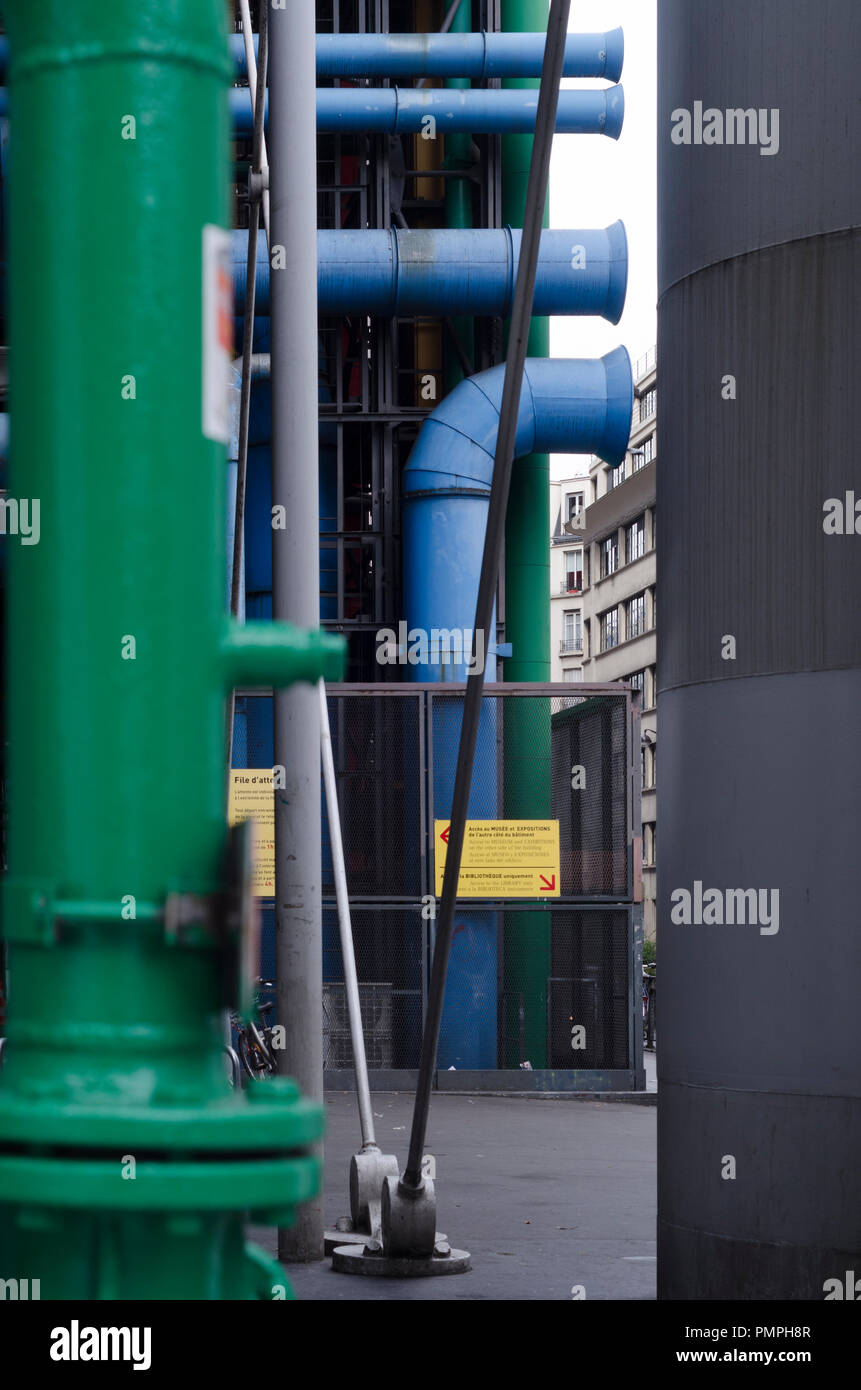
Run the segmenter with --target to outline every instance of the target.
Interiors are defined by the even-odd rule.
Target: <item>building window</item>
[[[656,827],[654,822],[646,822],[643,826],[643,861],[645,865],[654,866],[656,861]]]
[[[602,578],[615,572],[618,568],[619,561],[618,546],[618,534],[614,533],[601,543],[601,574]]]
[[[645,600],[645,592],[629,600],[626,605],[627,615],[627,638],[632,639],[642,634],[646,629]]]
[[[656,389],[652,387],[640,397],[640,411],[639,418],[641,422],[651,417],[656,412]]]
[[[640,670],[625,678],[626,682],[629,683],[634,691],[639,691],[641,698],[641,707],[645,702],[645,670]]]
[[[565,576],[563,588],[565,592],[580,592],[583,587],[583,551],[565,551]]]
[[[584,492],[577,492],[567,495],[567,520],[570,521],[581,519],[584,506]]]
[[[644,440],[640,446],[641,452],[639,456],[641,466],[651,462],[655,456],[655,436],[654,433]]]
[[[563,613],[561,653],[566,654],[582,651],[582,615],[580,611],[571,610]]]
[[[640,558],[645,552],[645,516],[643,515],[628,526],[625,531],[626,557],[626,563],[630,563],[634,560]]]
[[[607,651],[617,646],[619,641],[618,626],[618,609],[614,607],[600,616],[602,640],[602,650]]]
[[[650,589],[651,603],[651,624],[652,628],[656,628],[656,588],[654,587]]]
[[[653,507],[651,515],[651,545],[654,549],[656,545],[656,509]]]
[[[644,706],[650,708],[654,708],[656,704],[657,691],[656,666],[651,666],[648,670],[648,677],[644,695]]]
[[[565,683],[574,683],[580,681],[582,676],[582,671],[578,668],[567,668],[563,670],[562,676]]]
[[[646,759],[647,750],[645,745],[641,745],[640,755],[641,771],[641,791],[647,787],[647,757]]]
[[[624,460],[617,466],[608,468],[606,475],[606,492],[608,493],[625,480],[625,467]]]

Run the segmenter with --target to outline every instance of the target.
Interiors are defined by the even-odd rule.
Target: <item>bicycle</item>
[[[643,967],[642,993],[643,1037],[644,1047],[650,1050],[654,1049],[656,1044],[655,1031],[655,1010],[656,970],[654,964]]]
[[[274,1007],[273,1001],[259,1002],[259,991],[274,989],[272,981],[260,980],[258,984],[258,1008],[260,1027],[251,1018],[246,1024],[232,1011],[230,1015],[231,1028],[235,1031],[237,1040],[236,1051],[229,1045],[225,1045],[225,1052],[233,1063],[234,1077],[233,1084],[236,1084],[239,1063],[246,1076],[251,1079],[264,1079],[277,1073],[278,1068],[273,1046],[273,1029],[268,1020],[269,1015]]]

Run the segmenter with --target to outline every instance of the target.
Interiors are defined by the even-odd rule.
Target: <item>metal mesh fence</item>
[[[409,696],[382,700],[365,695],[332,697],[329,704],[330,718],[347,877],[351,896],[383,898],[420,898],[423,891],[424,825],[422,804],[424,747],[419,699]],[[324,815],[323,842],[323,893],[335,893],[327,819]]]
[[[637,717],[626,687],[578,687],[577,696],[553,686],[492,686],[484,695],[469,808],[470,820],[559,822],[559,895],[544,899],[460,898],[456,911],[438,1056],[439,1073],[539,1072],[630,1086],[641,1064],[642,1033],[639,959],[636,955],[635,846],[639,825],[634,755],[639,753]],[[463,686],[330,686],[329,710],[365,1041],[370,1073],[413,1072],[418,1064],[435,930],[434,822],[448,819],[459,747]],[[324,1053],[329,1072],[345,1072],[354,1065],[345,996],[328,822],[323,798]],[[247,741],[237,723],[236,763],[257,758],[261,720],[250,696]],[[272,911],[264,916],[264,961],[274,963]]]
[[[634,1058],[633,921],[634,778],[632,774],[634,715],[625,688],[582,688],[576,697],[539,687],[495,687],[484,696],[469,806],[470,820],[558,820],[560,835],[560,897],[542,901],[461,898],[456,912],[439,1049],[440,1071],[543,1070],[631,1074]],[[418,1066],[425,995],[435,927],[434,823],[450,816],[463,706],[463,687],[392,687],[355,690],[335,687],[329,697],[359,983],[368,998],[367,1044],[370,1070]],[[329,1043],[330,1066],[351,1066],[348,1028]],[[337,919],[331,911],[330,940],[337,942]],[[330,865],[326,891],[332,895]]]

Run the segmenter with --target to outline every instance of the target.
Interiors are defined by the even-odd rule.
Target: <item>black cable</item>
[[[493,473],[472,642],[472,665],[466,688],[441,901],[407,1165],[400,1182],[403,1187],[419,1189],[433,1074],[435,1070],[444,994],[474,758],[484,685],[484,664],[477,661],[479,636],[490,632],[512,468],[515,439],[548,180],[550,159],[571,0],[551,0],[527,189],[520,254],[513,301]]]

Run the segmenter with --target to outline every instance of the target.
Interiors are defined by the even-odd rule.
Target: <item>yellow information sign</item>
[[[274,897],[275,882],[273,769],[231,769],[227,820],[231,826],[252,819],[254,820],[253,843],[254,868],[253,890],[256,897]]]
[[[467,820],[458,886],[458,896],[464,898],[532,898],[561,896],[559,822],[555,820]],[[450,822],[446,820],[434,820],[435,895],[441,896]]]

